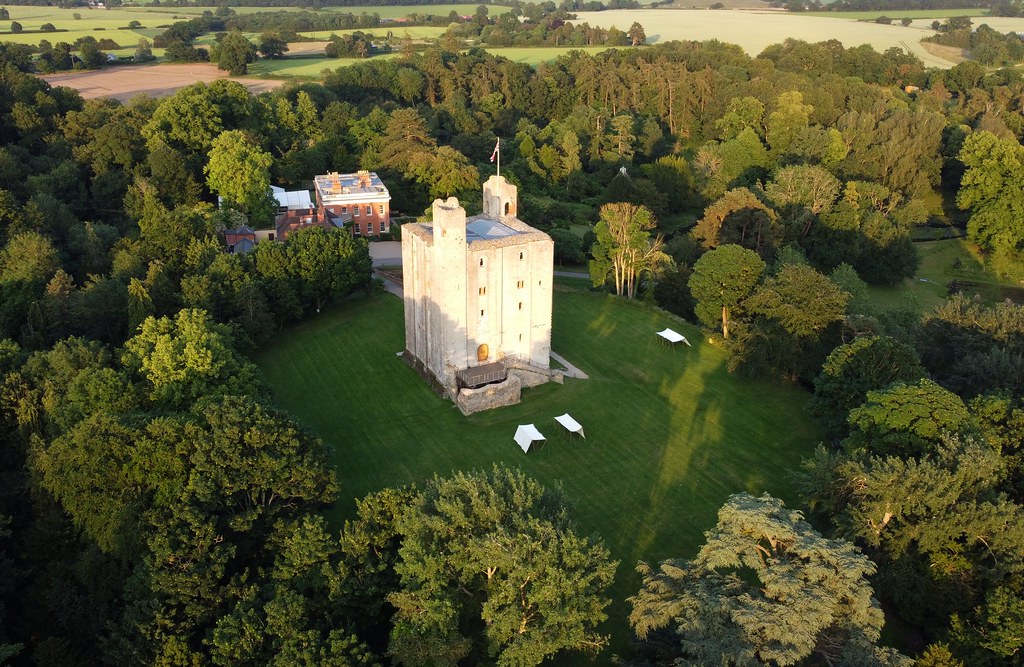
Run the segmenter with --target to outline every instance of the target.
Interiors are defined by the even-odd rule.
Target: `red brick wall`
[[[387,232],[390,227],[390,212],[389,203],[361,203],[359,204],[348,204],[348,215],[352,215],[353,232],[363,236],[375,236],[380,234],[380,223],[384,221],[384,228]],[[342,215],[342,206],[333,204],[330,208],[336,215]],[[353,206],[359,206],[359,215],[354,215]],[[366,215],[366,206],[371,208],[371,215]],[[383,206],[383,214],[380,213],[380,206]]]

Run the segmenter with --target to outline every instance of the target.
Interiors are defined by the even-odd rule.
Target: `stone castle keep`
[[[494,175],[483,186],[483,214],[469,218],[455,197],[433,203],[433,223],[411,223],[402,226],[402,245],[406,354],[419,370],[435,379],[466,414],[480,410],[518,402],[521,387],[544,383],[552,376],[549,369],[553,268],[553,242],[549,236],[517,219],[517,187]]]

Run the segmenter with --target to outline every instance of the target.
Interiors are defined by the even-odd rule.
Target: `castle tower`
[[[504,177],[493,175],[483,184],[483,216],[499,221],[503,217],[517,217],[517,187],[507,181]]]
[[[434,201],[432,209],[433,219],[433,270],[435,277],[431,284],[431,300],[433,307],[431,328],[439,334],[438,356],[430,360],[429,365],[438,377],[444,377],[446,386],[453,386],[455,370],[468,367],[467,354],[467,241],[466,212],[454,196],[444,201],[438,199]]]

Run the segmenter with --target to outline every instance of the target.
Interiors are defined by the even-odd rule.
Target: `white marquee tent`
[[[679,333],[669,328],[667,328],[662,331],[657,332],[657,335],[674,345],[675,343],[682,342],[689,347],[692,347],[686,337]]]
[[[514,439],[523,451],[527,453],[534,442],[546,440],[545,438],[533,424],[527,424],[518,426]]]
[[[571,433],[578,433],[585,439],[584,431],[582,425],[567,413],[560,416],[556,416],[554,419],[568,431]]]

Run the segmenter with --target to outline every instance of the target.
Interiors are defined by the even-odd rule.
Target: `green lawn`
[[[367,61],[365,59],[351,58],[335,58],[319,57],[317,58],[286,58],[275,60],[261,59],[248,67],[248,76],[287,77],[291,76],[315,78],[319,80],[321,72],[326,69],[331,70]],[[397,57],[397,52],[374,57],[387,59]]]
[[[968,294],[978,294],[985,302],[993,302],[1012,297],[1019,302],[1024,298],[1024,292],[1012,283],[1003,281],[985,269],[975,246],[963,238],[915,243],[922,262],[915,276],[894,287],[869,287],[869,298],[876,307],[889,310],[903,304],[907,294],[912,294],[921,312],[929,311],[942,304],[948,296],[948,283],[953,280],[971,283],[963,290]]]
[[[386,293],[352,302],[281,333],[275,343],[262,349],[257,360],[277,394],[278,401],[333,446],[342,493],[334,518],[351,516],[354,499],[382,487],[414,483],[457,470],[488,468],[495,463],[518,467],[548,485],[561,484],[584,531],[600,533],[621,563],[612,595],[615,600],[608,626],[615,650],[624,651],[630,642],[625,598],[638,590],[639,579],[632,569],[638,560],[656,561],[673,556],[692,557],[725,498],[736,491],[771,492],[794,502],[788,475],[819,441],[819,433],[803,413],[806,394],[791,387],[740,379],[727,374],[725,352],[705,342],[698,329],[661,312],[600,294],[555,292],[553,348],[591,375],[590,381],[569,380],[525,391],[522,404],[465,417],[451,403],[436,396],[396,355],[404,346],[402,302]],[[511,439],[518,424],[534,422],[550,440],[538,450],[525,455]],[[568,439],[552,417],[569,411],[586,428],[587,440]],[[667,325],[685,334],[694,345],[673,350],[659,343],[654,333]]]

